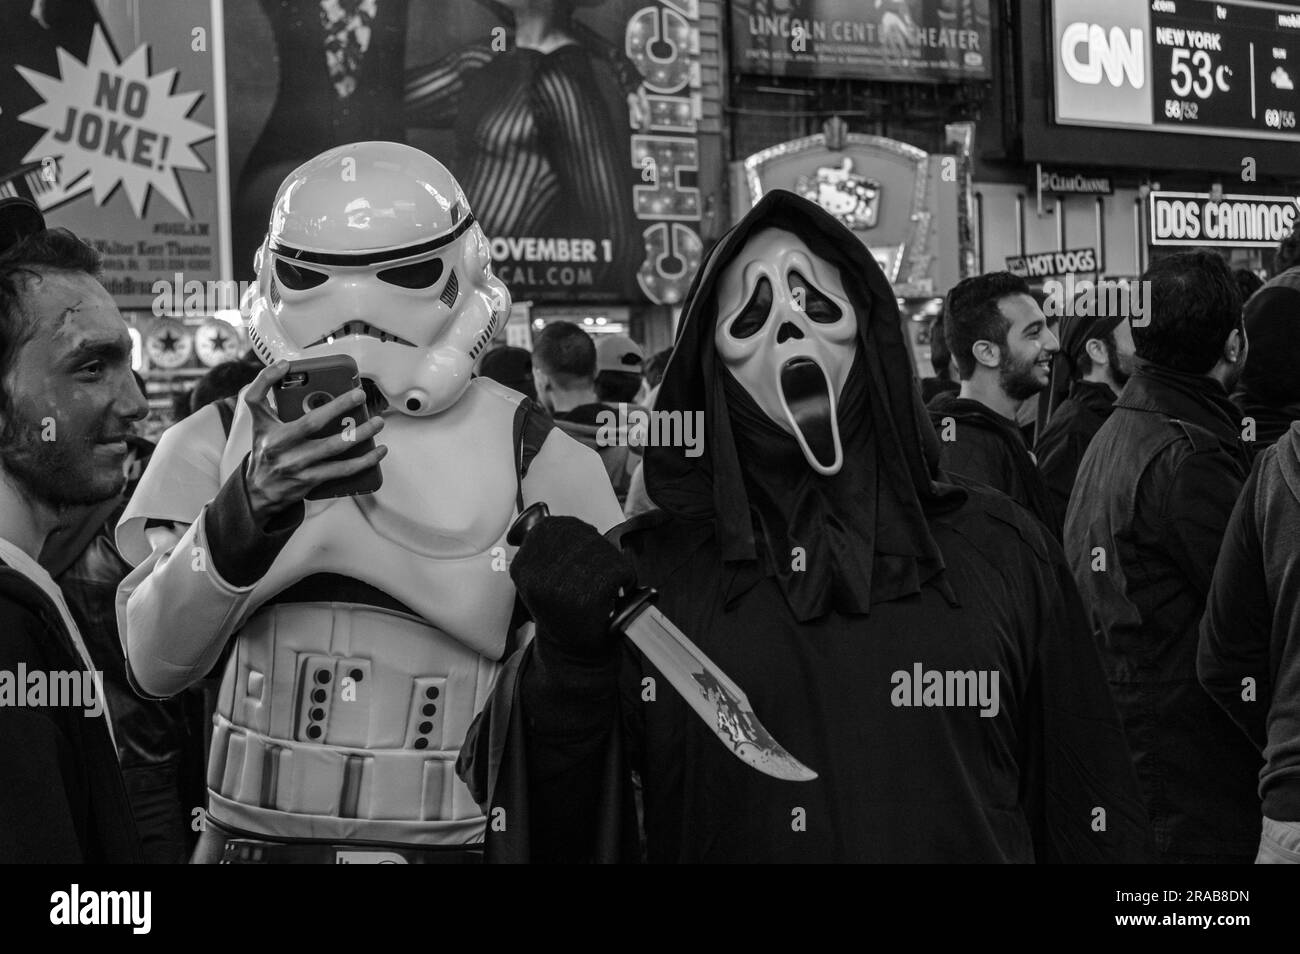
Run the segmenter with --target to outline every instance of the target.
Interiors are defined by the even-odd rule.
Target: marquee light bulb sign
[[[1296,118],[1300,103],[1295,81],[1300,77],[1300,8],[1276,3],[1236,0],[1156,0],[1116,3],[1105,0],[1052,0],[1056,122],[1067,125],[1124,126],[1158,131],[1269,139],[1300,139]]]

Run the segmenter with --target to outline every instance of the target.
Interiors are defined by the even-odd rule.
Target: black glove
[[[621,642],[609,634],[609,622],[620,588],[635,587],[636,574],[629,560],[589,524],[570,516],[546,517],[528,532],[509,569],[523,603],[536,622],[538,649],[547,655],[554,651],[581,665],[607,665],[618,651]]]

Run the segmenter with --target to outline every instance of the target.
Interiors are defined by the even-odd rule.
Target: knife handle
[[[628,627],[642,611],[650,606],[658,597],[658,592],[652,587],[638,587],[630,590],[619,597],[611,614],[610,625],[610,631],[614,633],[625,634]]]
[[[651,605],[658,595],[657,591],[650,587],[638,587],[620,595],[611,614],[610,630],[621,634],[646,606]],[[510,546],[517,547],[521,546],[528,533],[542,520],[549,516],[549,509],[545,502],[537,501],[526,508],[514,519],[506,534],[506,541]]]
[[[506,541],[510,546],[517,547],[521,546],[528,533],[542,520],[549,516],[549,509],[544,502],[538,501],[525,508],[513,521],[506,534]]]

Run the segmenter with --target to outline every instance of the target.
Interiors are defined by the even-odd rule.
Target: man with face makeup
[[[945,482],[911,366],[892,289],[866,248],[837,219],[796,195],[771,192],[715,247],[689,293],[655,410],[702,415],[705,449],[648,446],[644,468],[647,490],[656,507],[605,538],[572,517],[548,517],[531,528],[510,569],[536,625],[536,638],[510,660],[465,741],[457,768],[488,816],[488,860],[630,860],[638,855],[632,772],[641,778],[646,853],[650,861],[1119,861],[1143,859],[1149,835],[1120,728],[1061,548],[1028,513],[978,485]],[[640,652],[608,631],[617,591],[634,583],[658,589],[660,610],[744,690],[767,730],[819,777],[798,783],[762,775],[732,756]],[[957,699],[936,683],[958,671],[985,679],[991,694]]]
[[[0,790],[0,863],[119,863],[140,861],[139,847],[118,764],[101,682],[63,594],[36,560],[50,534],[83,506],[111,500],[123,490],[132,425],[147,414],[147,404],[130,371],[131,341],[111,296],[97,280],[98,254],[66,230],[47,230],[35,206],[19,198],[0,201],[0,462],[0,758],[6,768]]]
[[[1024,280],[1005,271],[965,279],[950,291],[945,304],[945,335],[962,382],[958,394],[939,394],[929,404],[930,417],[941,438],[941,465],[945,471],[984,483],[1010,496],[1040,519],[1059,540],[1061,524],[1035,461],[1015,421],[1022,404],[1048,387],[1053,358],[1059,349],[1059,342]]]

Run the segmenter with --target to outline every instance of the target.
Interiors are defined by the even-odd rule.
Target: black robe
[[[488,860],[633,860],[639,856],[632,779],[640,781],[645,855],[651,861],[837,861],[920,862],[1145,861],[1151,840],[1129,756],[1079,599],[1058,544],[1024,510],[976,485],[938,482],[937,451],[906,356],[892,290],[860,242],[819,209],[786,193],[772,193],[714,250],[692,289],[656,408],[703,410],[709,437],[703,457],[687,458],[681,449],[649,448],[645,463],[648,491],[659,508],[610,532],[636,567],[639,582],[660,590],[659,608],[745,690],[758,716],[779,741],[820,776],[805,784],[773,780],[735,759],[631,644],[610,671],[574,665],[535,641],[511,659],[465,741],[457,768],[488,814]],[[799,589],[777,569],[788,553],[765,506],[779,508],[737,457],[725,386],[712,349],[716,273],[748,236],[767,224],[790,229],[839,266],[859,318],[860,360],[853,373],[866,376],[868,426],[849,430],[845,448],[863,492],[817,483],[793,488],[808,513],[830,499],[848,508],[821,517],[855,520],[807,571],[828,584]],[[998,700],[933,696],[932,671],[996,679]]]

